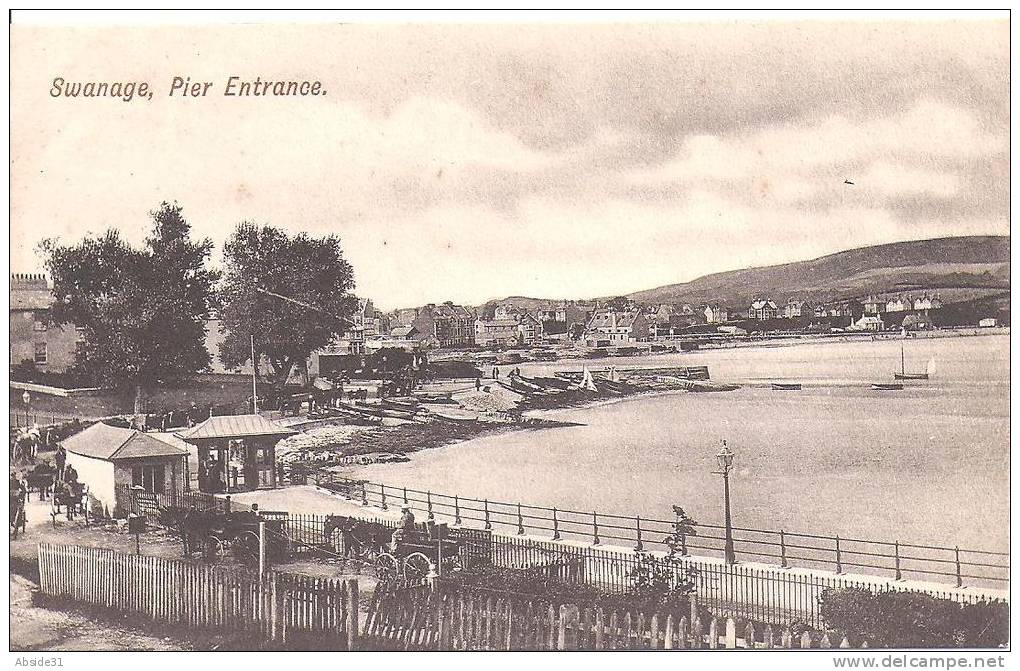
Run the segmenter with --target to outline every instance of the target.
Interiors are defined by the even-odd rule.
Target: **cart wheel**
[[[377,578],[384,579],[395,577],[399,574],[399,564],[396,558],[389,554],[384,552],[377,556],[375,562],[376,572]]]
[[[232,545],[232,552],[235,557],[244,564],[248,566],[257,566],[259,558],[259,540],[258,535],[253,532],[244,532],[236,537]]]
[[[225,553],[226,547],[223,541],[213,536],[209,536],[203,539],[202,552],[204,560],[215,562],[221,560]]]
[[[424,579],[428,574],[432,565],[431,560],[425,555],[416,551],[404,559],[404,576],[409,580],[419,581]]]
[[[294,555],[296,544],[286,530],[282,530],[279,537],[276,541],[274,549],[274,557],[278,560],[284,560],[289,559]]]

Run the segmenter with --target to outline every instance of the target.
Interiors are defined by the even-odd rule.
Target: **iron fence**
[[[738,559],[776,565],[781,568],[799,567],[832,571],[837,575],[853,572],[901,580],[909,578],[953,584],[1003,588],[1009,581],[1009,554],[1001,552],[795,532],[732,527],[733,539]],[[353,500],[385,510],[396,505],[407,505],[430,519],[517,535],[541,535],[555,541],[573,541],[595,546],[605,545],[629,547],[639,551],[665,549],[665,539],[672,535],[677,521],[562,509],[463,497],[348,478],[335,473],[319,473],[313,479],[315,483]],[[682,552],[711,557],[724,557],[725,526],[698,523],[691,524],[692,532],[686,535]]]

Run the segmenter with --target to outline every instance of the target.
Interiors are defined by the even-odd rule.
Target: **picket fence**
[[[140,614],[156,621],[252,633],[270,642],[289,646],[352,650],[357,648],[359,602],[357,580],[314,577],[270,571],[263,578],[232,568],[223,568],[161,557],[126,554],[101,548],[39,543],[40,592],[47,597],[68,599],[91,605]]]
[[[419,594],[410,598],[406,592],[415,592],[417,588],[375,595],[361,638],[362,650],[451,650],[460,651],[493,650],[515,651],[616,650],[751,649],[868,648],[866,641],[854,647],[845,636],[831,636],[826,632],[766,627],[756,629],[753,623],[728,618],[692,619],[676,613],[606,612],[599,608],[580,608],[575,604],[549,605],[474,594]]]

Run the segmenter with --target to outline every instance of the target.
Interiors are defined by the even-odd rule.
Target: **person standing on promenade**
[[[62,445],[58,445],[54,456],[54,460],[56,468],[56,478],[59,480],[63,478],[64,471],[66,460],[66,451]]]

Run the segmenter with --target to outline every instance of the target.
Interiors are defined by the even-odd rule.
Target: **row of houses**
[[[766,321],[775,319],[840,318],[855,328],[880,329],[887,323],[903,324],[906,314],[926,317],[919,323],[928,323],[927,312],[943,307],[938,293],[871,295],[862,301],[851,299],[812,304],[792,297],[782,304],[764,296],[743,307],[732,308],[720,303],[643,305],[618,298],[603,304],[598,301],[562,301],[527,307],[512,299],[477,309],[448,302],[386,312],[377,309],[371,299],[360,298],[349,329],[320,352],[329,354],[365,354],[389,347],[411,350],[478,347],[489,348],[531,346],[547,340],[573,339],[595,347],[609,346],[655,338],[701,324],[720,325],[745,320]],[[82,336],[72,325],[51,325],[49,316],[54,298],[42,274],[17,274],[11,276],[10,361],[13,366],[29,360],[42,370],[63,371],[72,363]],[[223,334],[214,318],[208,324],[207,346],[214,353]],[[218,357],[214,357],[214,367],[218,367]]]

